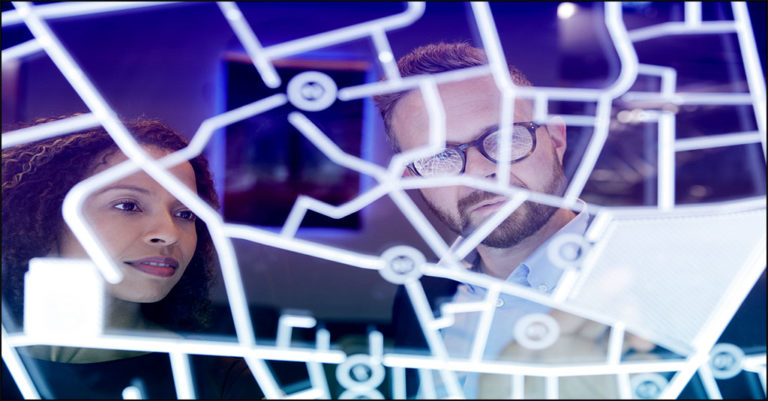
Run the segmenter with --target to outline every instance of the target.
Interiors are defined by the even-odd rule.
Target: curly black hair
[[[17,322],[21,322],[23,303],[23,280],[31,258],[44,256],[57,247],[59,236],[65,227],[61,212],[64,197],[73,186],[90,175],[93,170],[119,149],[105,129],[98,127],[69,134],[12,147],[2,150],[2,293],[10,314]],[[195,219],[197,242],[195,252],[183,276],[165,298],[155,303],[145,303],[140,306],[144,317],[174,331],[199,331],[209,326],[211,317],[211,303],[208,294],[218,262],[208,229],[201,219]],[[140,119],[123,123],[141,145],[149,145],[172,151],[180,150],[188,145],[188,140],[160,121]],[[202,154],[188,161],[194,170],[198,195],[215,210],[219,205],[207,161]],[[69,115],[36,120],[31,126],[73,116]]]

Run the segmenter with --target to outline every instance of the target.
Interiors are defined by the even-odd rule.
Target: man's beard
[[[484,245],[495,248],[509,248],[534,234],[542,228],[559,208],[530,201],[526,201],[503,221],[482,241]],[[481,222],[476,225],[471,222],[468,210],[479,202],[500,196],[496,193],[481,191],[474,191],[458,201],[459,218],[457,219],[440,209],[424,198],[430,209],[453,231],[465,237],[471,234]],[[553,166],[553,177],[542,192],[561,196],[565,186],[565,175],[559,162],[555,159]],[[520,183],[518,187],[529,189],[524,184]]]

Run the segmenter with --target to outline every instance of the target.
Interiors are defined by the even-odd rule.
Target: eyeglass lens
[[[456,175],[462,172],[464,167],[465,159],[461,151],[455,148],[448,148],[433,156],[417,160],[413,164],[416,171],[422,176]],[[515,125],[510,139],[510,158],[511,162],[519,161],[530,153],[533,147],[534,139],[527,127],[518,125]],[[496,163],[501,156],[501,151],[499,147],[501,139],[500,132],[496,131],[486,136],[479,145],[482,153]]]

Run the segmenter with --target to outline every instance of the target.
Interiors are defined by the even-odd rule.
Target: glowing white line
[[[499,186],[504,186],[509,185],[511,152],[511,145],[512,125],[514,121],[515,98],[511,92],[508,91],[501,94],[500,110],[499,112],[500,118],[499,125],[500,139],[499,146],[501,150],[496,167],[496,181]],[[537,107],[536,112],[540,111]]]
[[[376,29],[371,32],[374,45],[380,57],[378,57],[382,64],[386,76],[389,80],[396,81],[401,79],[400,73],[394,58],[393,53],[385,32],[381,29]]]
[[[90,15],[130,9],[134,9],[165,5],[182,2],[171,1],[165,2],[134,1],[112,2],[86,1],[79,2],[67,2],[52,4],[42,4],[34,5],[35,11],[38,15],[48,20],[84,15]],[[24,22],[21,14],[16,10],[11,10],[2,13],[2,26],[6,27]]]
[[[701,26],[702,22],[701,17],[702,17],[701,6],[701,2],[695,1],[684,2],[685,12],[685,25],[691,28],[695,28]]]
[[[691,341],[691,345],[704,349],[711,349],[715,344],[718,338],[736,312],[751,288],[757,281],[761,273],[765,271],[767,250],[765,246],[767,233],[763,231],[759,237],[755,239],[755,245],[742,264],[733,270],[739,275],[739,280],[731,281],[719,302],[718,309],[709,315],[707,320],[701,327],[696,337]]]
[[[182,154],[190,159],[201,153],[208,142],[217,129],[224,127],[279,107],[287,103],[287,97],[283,94],[276,94],[270,96],[204,120],[194,135],[187,147],[178,153],[185,152]]]
[[[752,104],[752,98],[750,94],[734,93],[690,93],[678,92],[668,96],[663,95],[656,92],[628,92],[620,97],[627,102],[637,101],[648,101],[672,103],[678,105],[707,105],[711,104],[720,105],[741,105]]]
[[[558,398],[559,392],[559,388],[558,377],[548,376],[545,379],[546,390],[545,393],[547,399],[554,399]]]
[[[287,348],[290,346],[292,330],[293,327],[306,328],[315,327],[316,321],[313,317],[305,316],[299,316],[287,314],[284,314],[279,317],[276,338],[276,343],[278,347]]]
[[[285,395],[283,391],[281,391],[275,379],[265,362],[261,359],[250,356],[246,356],[244,359],[261,389],[266,397],[267,398],[281,398]]]
[[[516,399],[524,399],[525,381],[525,376],[521,375],[511,375],[511,387],[512,385],[511,394],[511,398]]]
[[[327,399],[331,397],[328,385],[328,381],[326,377],[325,372],[321,364],[314,362],[308,362],[307,365],[311,386],[315,392],[313,398],[318,398]]]
[[[494,286],[488,289],[488,290],[477,328],[475,337],[473,340],[473,345],[470,356],[470,359],[477,361],[481,360],[483,355],[483,351],[485,348],[493,319],[495,315],[496,306],[496,302],[499,297],[500,291],[500,286]]]
[[[36,39],[33,39],[11,47],[2,51],[2,64],[9,62],[41,51],[42,47]]]
[[[625,373],[621,373],[616,375],[618,390],[619,388],[619,399],[628,399],[632,398],[632,392],[630,379],[629,374]]]
[[[511,198],[504,203],[502,207],[490,216],[465,239],[455,251],[454,254],[458,260],[463,259],[471,252],[494,230],[514,212],[528,198],[524,193],[518,192]]]
[[[755,113],[758,130],[761,134],[762,138],[763,152],[764,158],[766,158],[766,132],[767,128],[766,117],[766,83],[764,74],[758,54],[750,19],[746,4],[743,2],[733,2],[732,6],[736,24],[737,33],[740,50],[743,58],[749,91],[752,95],[753,107]]]
[[[502,93],[507,93],[514,96],[514,92],[516,85],[512,82],[504,55],[489,5],[485,2],[471,2],[472,11],[483,43],[495,83]]]
[[[446,118],[445,113],[436,83],[432,80],[424,80],[420,82],[421,97],[424,101],[429,121],[429,139],[426,145],[395,154],[390,161],[389,170],[393,176],[396,171],[401,171],[404,166],[416,159],[433,155],[445,147],[445,130]]]
[[[733,133],[690,138],[676,139],[674,145],[675,152],[712,148],[719,147],[740,145],[754,143],[760,143],[762,139],[760,132],[744,132],[740,133]]]
[[[674,68],[655,65],[639,64],[638,67],[638,73],[643,74],[659,76],[661,79],[661,90],[660,92],[663,97],[669,97],[674,95],[676,87],[677,73]],[[627,96],[633,92],[629,92],[622,97],[622,99],[627,99]]]
[[[406,378],[405,373],[405,369],[402,367],[392,367],[392,397],[395,399],[406,399],[405,382]]]
[[[625,325],[622,321],[617,321],[610,330],[607,357],[607,362],[611,364],[618,364],[621,362],[622,346],[624,340],[625,330]]]
[[[366,22],[353,25],[322,33],[278,44],[264,48],[265,56],[270,59],[275,59],[297,54],[313,49],[330,46],[345,41],[349,41],[369,35],[375,30],[391,30],[406,26],[422,16],[425,8],[424,4],[416,2],[409,2],[406,10],[402,13]]]
[[[378,94],[411,90],[420,87],[424,81],[432,81],[438,84],[453,82],[480,77],[490,74],[490,68],[486,65],[471,67],[427,75],[416,75],[402,78],[396,81],[390,80],[382,81],[343,88],[338,91],[338,99],[344,101],[357,99],[367,97]]]
[[[384,262],[377,256],[372,256],[344,250],[321,244],[299,239],[288,239],[277,234],[258,229],[254,227],[234,224],[225,224],[223,228],[223,233],[229,237],[243,239],[269,246],[304,254],[315,257],[349,265],[361,268],[378,270],[382,268]]]
[[[605,23],[620,60],[622,68],[617,80],[602,93],[598,101],[595,128],[584,155],[565,193],[563,205],[569,205],[574,203],[585,185],[603,148],[608,135],[611,107],[612,100],[628,90],[637,77],[638,69],[638,61],[637,56],[628,39],[626,29],[623,25],[621,3],[605,3]]]
[[[7,132],[2,135],[2,149],[6,148],[66,134],[100,125],[98,119],[92,114],[88,113],[64,119],[58,120],[21,129]]]
[[[264,82],[270,88],[276,88],[280,86],[281,80],[269,58],[265,56],[265,53],[257,37],[248,24],[235,2],[217,2],[218,5],[232,29],[245,49]]]
[[[712,373],[709,363],[704,363],[699,367],[698,373],[703,385],[709,399],[723,399],[723,398],[716,381]]]
[[[316,331],[316,342],[315,346],[317,351],[328,351],[330,348],[330,333],[326,328],[321,328]]]
[[[296,347],[287,349],[274,346],[261,346],[257,345],[245,346],[235,341],[223,341],[218,339],[204,340],[180,339],[173,337],[164,338],[155,336],[149,337],[134,335],[106,334],[86,339],[61,336],[58,332],[49,334],[32,336],[21,334],[6,335],[5,339],[11,347],[22,347],[34,345],[53,345],[75,347],[168,353],[173,352],[186,354],[217,355],[239,357],[249,356],[267,360],[333,363],[342,363],[347,355],[341,350],[327,350],[321,351],[304,347]]]
[[[171,352],[169,353],[171,364],[172,372],[174,380],[176,392],[178,399],[196,399],[196,394],[192,379],[192,375],[188,357],[186,354]]]
[[[382,333],[376,330],[374,330],[369,333],[368,337],[369,345],[369,354],[374,362],[379,363],[383,355],[384,343],[384,338]]]
[[[665,112],[660,115],[658,127],[658,160],[657,201],[658,205],[661,210],[668,210],[674,207],[675,203],[675,120],[674,114]]]
[[[735,24],[730,21],[709,21],[702,22],[700,26],[693,28],[684,23],[678,22],[669,22],[638,29],[629,32],[629,39],[635,43],[664,36],[679,35],[684,35],[688,34],[692,35],[708,33],[727,33],[735,31]]]
[[[419,377],[419,393],[418,398],[429,399],[437,399],[436,394],[434,381],[433,376],[431,371],[426,371],[422,369],[418,369]]]
[[[676,398],[682,391],[684,387],[695,373],[698,368],[708,360],[708,351],[700,349],[688,358],[689,363],[679,368],[677,373],[673,375],[672,379],[668,383],[658,398],[661,399],[667,399]]]
[[[446,370],[442,363],[448,361],[448,353],[444,343],[439,333],[434,330],[429,329],[428,324],[433,318],[426,296],[420,282],[416,281],[410,281],[405,283],[405,288],[410,299],[428,345],[431,352],[434,357],[433,361],[437,366],[431,367],[434,369],[439,369],[441,377],[446,386],[451,397],[461,396],[463,394],[454,371]],[[386,361],[388,357],[386,354],[381,361]],[[425,386],[430,388],[433,386]]]
[[[313,198],[308,197],[304,195],[299,195],[284,224],[279,235],[290,238],[294,236],[298,229],[308,209],[336,219],[345,217],[360,210],[382,196],[384,196],[389,189],[382,185],[378,185],[365,193],[346,203],[336,206],[325,203]]]
[[[551,365],[544,363],[523,363],[508,361],[491,361],[485,360],[477,362],[467,359],[459,359],[437,360],[430,356],[422,356],[403,354],[386,354],[383,359],[383,365],[390,367],[405,367],[421,369],[447,369],[452,371],[535,376],[583,376],[630,373],[666,372],[677,371],[693,364],[689,361],[683,360],[626,361],[619,364],[597,363],[571,363],[560,365]],[[694,364],[693,369],[697,369]]]
[[[41,398],[34,384],[18,353],[8,335],[6,329],[4,322],[2,325],[2,358],[21,394],[26,399],[39,399]]]
[[[330,159],[341,166],[349,168],[361,173],[373,176],[380,181],[386,178],[386,170],[374,163],[368,162],[348,154],[343,151],[332,141],[313,123],[305,116],[298,112],[291,112],[288,116],[288,121]]]
[[[518,187],[508,186],[500,187],[495,180],[491,180],[463,175],[459,176],[429,177],[430,178],[418,177],[403,178],[400,182],[402,189],[415,189],[458,185],[465,186],[506,196],[514,197],[521,193],[530,201],[547,205],[567,208],[579,213],[583,207],[579,202],[572,205],[562,205],[562,199],[557,196],[545,193],[533,192],[529,190]],[[605,208],[601,206],[590,204],[588,209],[593,213]]]
[[[389,195],[408,220],[436,254],[447,258],[446,263],[453,269],[460,269],[458,261],[451,254],[448,246],[439,234],[409,197],[401,190],[391,191]]]

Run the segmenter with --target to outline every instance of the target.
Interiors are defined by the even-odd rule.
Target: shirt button
[[[497,298],[496,303],[496,307],[499,308],[503,306],[504,304],[504,300],[501,298]]]
[[[544,293],[548,291],[549,289],[549,288],[546,284],[542,284],[537,287],[540,292]]]

